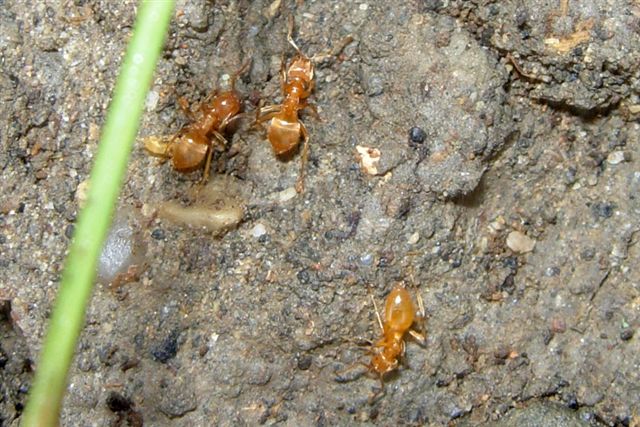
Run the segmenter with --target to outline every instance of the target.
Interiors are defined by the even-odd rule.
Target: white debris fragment
[[[530,238],[524,234],[518,231],[511,231],[507,237],[506,242],[507,246],[513,251],[517,253],[522,254],[532,251],[535,247],[536,241]]]
[[[272,19],[277,13],[280,8],[282,1],[283,0],[275,0],[269,5],[263,13],[264,16],[268,19]]]
[[[407,242],[409,245],[413,245],[417,243],[419,241],[420,237],[420,236],[419,232],[415,232],[408,238]]]
[[[83,207],[86,201],[88,196],[89,186],[89,181],[88,179],[84,181],[83,181],[78,185],[76,189],[75,195],[76,203],[77,201],[79,207]]]
[[[138,265],[143,261],[144,256],[144,251],[140,240],[135,228],[135,223],[132,218],[134,214],[132,210],[128,208],[124,208],[116,212],[116,213],[102,249],[97,266],[98,280],[102,283],[111,283],[117,278],[119,274],[124,274],[131,266]]]
[[[607,162],[612,165],[616,165],[625,161],[625,153],[622,151],[614,151],[609,154],[607,158]]]
[[[145,107],[146,111],[154,111],[158,103],[160,96],[158,92],[154,90],[151,90],[147,95],[145,103]]]
[[[290,187],[282,191],[278,192],[276,197],[278,201],[282,203],[290,200],[296,197],[297,193],[294,187]]]
[[[265,226],[263,224],[259,223],[254,226],[254,227],[251,232],[252,236],[255,238],[259,238],[264,235],[265,235],[267,231]]]
[[[357,157],[363,169],[367,174],[372,175],[378,175],[377,163],[380,161],[381,155],[380,149],[367,147],[356,145]]]

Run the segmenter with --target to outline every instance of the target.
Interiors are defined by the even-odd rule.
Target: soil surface
[[[531,418],[545,425],[640,425],[640,149],[640,3],[632,0],[430,1],[231,1],[179,0],[149,97],[109,242],[70,376],[61,422],[62,426],[325,425],[529,425]],[[0,0],[0,265],[0,425],[18,425],[57,288],[113,86],[135,16],[136,2]],[[213,182],[233,188],[235,205],[243,205],[241,224],[224,234],[173,223],[161,215],[163,202],[197,203],[199,173],[179,174],[146,153],[140,141],[146,136],[175,134],[187,121],[178,104],[179,96],[196,105],[221,85],[250,57],[252,66],[236,83],[248,110],[281,102],[280,66],[296,52],[286,39],[288,16],[295,16],[294,39],[302,51],[316,59],[314,102],[321,119],[302,113],[311,140],[304,194],[294,192],[301,154],[276,160],[262,129],[251,127],[252,112],[214,159]],[[423,347],[408,338],[402,365],[385,379],[385,391],[375,396],[380,384],[360,363],[369,363],[365,341],[380,338],[372,298],[380,308],[387,293],[400,281],[425,302],[427,339]]]

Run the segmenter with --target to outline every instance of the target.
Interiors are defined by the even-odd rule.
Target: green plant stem
[[[29,397],[22,421],[22,426],[57,426],[61,405],[66,387],[68,370],[73,359],[76,343],[83,326],[86,309],[95,279],[97,260],[108,231],[139,124],[144,102],[163,43],[165,34],[173,11],[174,0],[150,0],[141,2],[133,32],[116,85],[113,99],[108,112],[91,175],[88,194],[85,206],[80,212],[74,237],[71,243],[57,298]]]

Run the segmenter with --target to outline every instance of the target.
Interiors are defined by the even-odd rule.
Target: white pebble
[[[616,165],[625,161],[625,155],[623,151],[614,151],[609,154],[607,158],[607,162],[612,165]]]
[[[263,224],[259,223],[254,226],[254,227],[251,232],[251,233],[254,238],[258,238],[266,234],[266,228]]]
[[[290,187],[278,193],[278,200],[281,202],[285,202],[290,200],[296,197],[297,193],[294,187]]]
[[[370,175],[374,175],[378,174],[377,165],[381,157],[381,153],[379,149],[375,148],[367,147],[358,145],[356,148],[356,156],[365,172]]]
[[[530,252],[535,248],[536,241],[530,238],[524,234],[518,231],[512,231],[507,237],[506,242],[507,246],[513,251],[520,254]]]
[[[420,237],[420,236],[419,232],[415,232],[408,238],[407,242],[409,245],[413,245],[417,243],[419,241]]]
[[[160,97],[158,92],[153,90],[151,90],[146,97],[145,106],[146,111],[153,111],[156,107],[158,103]]]
[[[78,184],[76,189],[75,198],[78,204],[78,206],[83,207],[85,202],[86,202],[88,196],[89,186],[89,181],[88,179]]]

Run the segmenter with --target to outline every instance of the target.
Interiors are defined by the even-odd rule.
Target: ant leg
[[[249,117],[250,113],[249,112],[245,112],[243,113],[239,113],[231,117],[225,118],[218,128],[218,130],[220,133],[224,132],[227,127],[231,124],[240,119],[242,119],[246,117]]]
[[[179,97],[178,100],[179,107],[180,107],[184,114],[189,120],[193,122],[196,121],[195,115],[193,113],[189,106],[189,104],[185,97]]]
[[[235,90],[235,84],[238,77],[246,72],[250,65],[252,61],[252,57],[249,57],[237,71],[231,76],[230,83],[231,90]]]
[[[213,145],[209,146],[205,163],[205,166],[201,183],[204,186],[207,182],[210,174],[210,170],[213,153]],[[213,130],[213,136],[218,142],[224,146],[226,146],[227,142],[225,138],[219,133]]]
[[[281,57],[281,66],[280,71],[281,87],[282,93],[286,94],[286,87],[287,77],[286,64],[284,54],[282,54]]]
[[[349,338],[345,339],[345,341],[352,344],[358,348],[367,347],[371,347],[375,344],[370,340],[366,338],[358,337],[356,338]]]
[[[412,329],[407,332],[421,345],[424,345],[426,341],[426,336],[423,334]]]
[[[378,390],[374,391],[374,393],[369,397],[368,401],[369,405],[372,405],[382,397],[386,394],[386,392],[384,380],[382,375],[379,375],[380,387]]]
[[[205,163],[205,167],[203,173],[203,175],[200,182],[201,186],[205,186],[208,181],[210,173],[210,169],[213,152],[213,147],[209,146]]]
[[[408,332],[421,346],[424,346],[426,342],[426,334],[425,336],[426,327],[425,323],[426,319],[426,313],[423,301],[421,296],[418,293],[416,298],[418,303],[418,311],[416,315],[415,323],[418,325],[420,332],[419,332],[411,328]]]
[[[288,42],[292,45],[299,55],[305,57],[305,56],[301,51],[294,41],[292,37],[292,35],[294,27],[294,19],[293,15],[289,15],[288,31],[287,38]]]
[[[268,120],[272,118],[281,111],[281,105],[270,105],[272,106],[263,107],[257,110],[256,111],[256,122],[261,123]]]
[[[317,120],[321,122],[323,121],[317,110],[317,108],[315,104],[311,103],[307,103],[305,106],[305,108],[309,108],[310,112],[311,110],[311,115]]]
[[[310,58],[312,62],[317,63],[321,63],[326,59],[333,58],[337,58],[342,52],[350,43],[354,41],[353,36],[349,35],[341,40],[333,49],[329,50],[322,53],[318,53],[314,55]]]
[[[376,303],[374,298],[371,295],[371,299],[374,306],[375,312],[378,322],[380,329],[383,334],[384,330],[384,329],[380,314]]]
[[[423,300],[420,294],[418,292],[416,298],[417,299],[419,311],[418,312],[418,316],[422,319],[424,319],[426,315],[426,312],[424,306]]]
[[[227,146],[228,145],[228,141],[227,140],[222,134],[217,131],[213,130],[215,131],[212,131],[212,134],[216,140],[223,148]]]
[[[417,322],[419,325],[422,332],[426,331],[426,309],[425,311],[423,300],[420,294],[418,292],[417,296],[418,308],[417,318]]]
[[[335,376],[334,380],[339,383],[343,383],[350,382],[356,380],[366,373],[367,371],[356,371],[357,367],[363,367],[369,370],[369,366],[363,362],[359,361],[351,364],[345,368],[338,371],[334,371]],[[356,372],[352,374],[355,370]]]
[[[209,103],[215,96],[217,96],[219,92],[218,89],[216,89],[214,90],[206,96],[206,98],[201,102],[198,109],[204,113],[203,109],[205,105]]]
[[[308,160],[309,148],[309,134],[304,124],[300,120],[301,129],[301,133],[303,137],[303,149],[301,159],[301,165],[300,170],[297,181],[295,187],[297,193],[302,193],[304,190],[305,168],[306,164]]]
[[[265,107],[256,111],[256,118],[251,128],[259,127],[264,130],[262,123],[271,119],[275,116],[280,112],[280,106],[273,106]],[[264,115],[260,116],[260,112],[261,113],[265,111],[268,111]]]

